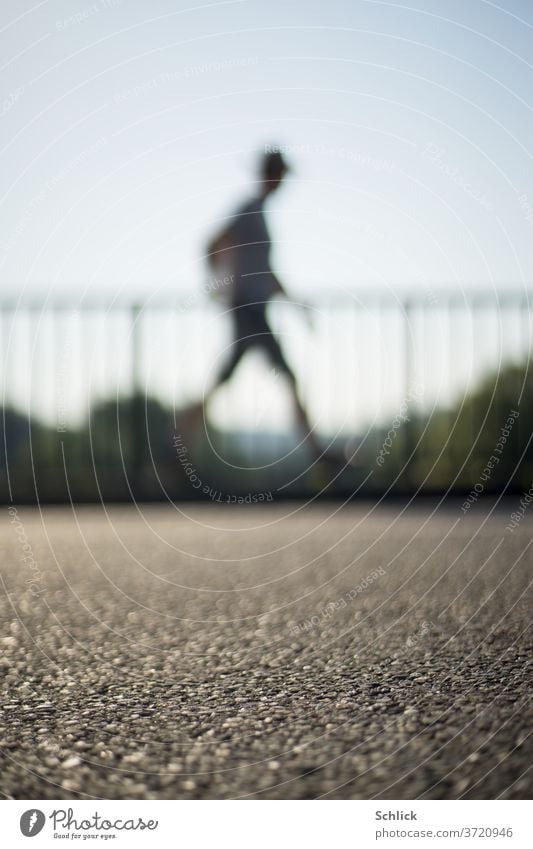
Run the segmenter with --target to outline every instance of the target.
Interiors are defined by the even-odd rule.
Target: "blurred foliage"
[[[83,425],[76,429],[56,430],[6,407],[2,412],[3,450],[0,456],[0,473],[3,501],[30,501],[107,500],[132,498],[229,500],[230,495],[276,492],[276,498],[286,495],[305,497],[319,493],[347,496],[372,472],[360,493],[453,491],[467,493],[482,481],[484,493],[528,489],[533,477],[533,379],[530,368],[514,365],[485,378],[476,390],[448,409],[439,409],[426,417],[411,409],[397,428],[372,429],[357,452],[357,465],[341,472],[313,462],[309,454],[292,442],[264,437],[252,455],[242,434],[223,434],[211,426],[206,433],[202,417],[191,418],[188,411],[173,411],[151,397],[123,398],[94,405]],[[390,444],[381,464],[376,461],[388,437]],[[186,450],[179,456],[176,449],[177,436]],[[503,443],[501,430],[513,420]]]
[[[464,492],[482,481],[484,491],[501,492],[506,486],[512,489],[522,489],[531,485],[533,470],[533,376],[531,368],[514,365],[485,378],[474,392],[461,398],[448,410],[438,409],[429,416],[416,415],[412,410],[394,439],[390,456],[381,468],[376,468],[376,478],[382,489],[395,481],[407,490],[420,488],[435,491],[452,489]],[[379,446],[387,435],[381,433],[374,444]],[[508,434],[502,434],[502,429],[507,430]]]

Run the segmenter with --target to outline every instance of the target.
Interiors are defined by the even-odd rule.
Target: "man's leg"
[[[242,334],[242,319],[237,319],[238,309],[231,312],[233,325],[233,341],[229,351],[229,355],[211,387],[204,392],[202,399],[195,402],[185,409],[181,415],[181,421],[183,429],[191,432],[198,429],[203,418],[205,422],[206,412],[206,406],[214,392],[230,378],[247,348],[246,340]]]
[[[323,450],[319,442],[315,432],[308,418],[307,413],[300,399],[296,380],[292,372],[287,372],[287,376],[289,381],[289,385],[293,399],[296,419],[301,430],[313,454],[319,459],[323,454]]]
[[[323,451],[308,418],[306,411],[299,396],[296,377],[285,358],[282,350],[268,323],[265,315],[263,314],[257,342],[266,352],[272,364],[287,376],[292,397],[297,423],[311,450],[316,457],[322,456]]]
[[[210,395],[213,392],[230,378],[243,355],[245,350],[244,346],[237,340],[233,342],[233,343],[230,349],[229,357],[219,373],[212,388],[208,391]]]
[[[225,363],[216,378],[214,383],[211,387],[204,395],[204,403],[207,402],[213,393],[230,378],[245,352],[250,347],[249,326],[249,321],[247,320],[246,309],[243,307],[237,307],[231,312],[233,327],[233,341],[229,351],[229,355]]]

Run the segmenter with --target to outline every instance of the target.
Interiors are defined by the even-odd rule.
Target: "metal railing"
[[[380,290],[315,298],[311,305],[314,329],[307,330],[297,310],[289,305],[273,304],[271,318],[301,384],[302,394],[325,444],[385,431],[404,404],[419,421],[449,412],[451,429],[455,409],[477,389],[485,376],[515,366],[527,369],[531,346],[531,308],[533,292],[512,290],[459,293],[442,290],[398,296]],[[69,467],[80,481],[87,466],[78,437],[91,420],[92,412],[110,402],[122,412],[122,426],[128,430],[128,451],[139,467],[146,458],[146,398],[152,399],[171,411],[174,422],[188,405],[203,394],[230,338],[230,324],[222,309],[194,295],[184,298],[123,302],[94,298],[78,302],[73,298],[2,300],[0,304],[5,464],[7,478],[20,477],[26,465],[41,464],[28,441],[29,455],[13,452],[5,413],[18,414],[19,431],[31,420],[34,433],[58,437],[63,446],[69,442]],[[212,416],[222,452],[229,452],[227,463],[267,467],[269,451],[283,455],[290,430],[284,394],[267,371],[248,364],[234,386],[223,389]],[[402,450],[405,459],[414,454],[418,444],[417,430],[403,427]],[[50,468],[64,459],[56,446],[43,464]],[[255,471],[256,489],[262,473]],[[138,399],[127,407],[127,399]]]

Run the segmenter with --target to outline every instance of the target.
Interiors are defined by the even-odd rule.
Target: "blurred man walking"
[[[209,399],[216,389],[229,379],[245,353],[252,348],[263,349],[274,367],[286,376],[291,393],[297,420],[309,447],[315,456],[321,456],[322,452],[299,396],[296,378],[268,322],[266,312],[269,300],[275,295],[288,296],[270,264],[271,241],[264,214],[265,201],[281,186],[288,167],[280,151],[273,150],[264,154],[261,160],[256,193],[231,216],[226,226],[211,239],[207,247],[208,260],[212,274],[220,276],[221,271],[230,282],[228,297],[233,324],[233,341],[227,361],[220,372],[214,384],[205,396],[205,400]]]

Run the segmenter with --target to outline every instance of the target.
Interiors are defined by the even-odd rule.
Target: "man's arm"
[[[206,247],[206,255],[209,266],[214,270],[219,265],[224,256],[226,251],[232,247],[231,229],[232,231],[231,225],[222,230],[209,240]]]

